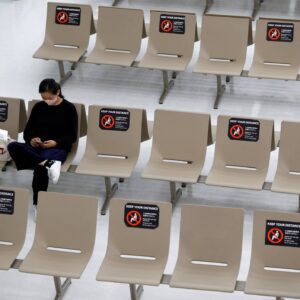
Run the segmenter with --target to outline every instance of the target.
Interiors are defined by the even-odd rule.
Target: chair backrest
[[[212,139],[211,132],[210,115],[206,114],[187,112],[163,110],[156,110],[155,112],[153,134],[153,142],[151,156],[161,160],[166,159],[171,160],[186,161],[191,163],[196,162],[201,162],[204,164],[207,146],[211,144]]]
[[[46,248],[50,247],[57,248],[75,250],[81,251],[82,255],[92,253],[94,246],[96,231],[98,208],[97,210],[98,203],[97,198],[79,195],[70,195],[61,193],[47,192],[38,192],[39,203],[37,213],[36,230],[33,248]]]
[[[169,250],[170,234],[172,207],[170,203],[164,202],[153,202],[135,201],[120,199],[113,199],[110,204],[109,225],[109,231],[107,253],[106,255],[123,255],[140,256],[153,257],[158,261],[167,259]]]
[[[146,36],[144,18],[143,10],[137,9],[123,8],[111,7],[107,7],[99,6],[99,12],[97,28],[97,43],[101,43],[101,47],[109,51],[129,51],[132,53],[138,54],[140,50],[142,38]]]
[[[20,251],[24,243],[26,234],[27,223],[28,215],[29,195],[29,191],[24,189],[17,188],[1,187],[0,190],[0,246],[5,243],[8,244],[4,247],[10,247],[16,249]]]
[[[26,112],[25,103],[23,99],[10,98],[4,97],[0,97],[0,129],[7,130],[11,138],[18,140],[18,134],[24,131],[27,120],[27,116]]]
[[[243,17],[219,15],[204,15],[202,20],[201,35],[201,41],[200,58],[203,58],[207,60],[228,60],[229,62],[242,61],[246,61],[247,46],[253,43],[252,38],[252,22],[250,17]]]
[[[70,46],[87,48],[89,41],[89,35],[95,33],[95,27],[93,17],[92,9],[90,5],[75,4],[65,3],[60,3],[48,2],[47,17],[46,29],[45,36],[45,41],[46,41],[54,45]]]
[[[256,28],[254,61],[257,61],[261,63],[276,63],[283,64],[300,65],[300,54],[298,50],[300,47],[300,22],[293,20],[275,19],[265,18],[261,18],[257,20]]]
[[[255,211],[254,214],[253,229],[252,248],[251,263],[250,268],[269,268],[295,269],[300,270],[300,253],[299,249],[300,245],[299,240],[300,234],[300,215],[297,213],[286,213],[266,211]]]
[[[221,115],[218,117],[215,154],[215,158],[214,163],[220,165],[238,167],[254,168],[259,171],[267,169],[269,164],[270,152],[275,149],[274,132],[274,121],[265,119],[253,119],[241,117],[236,117]]]
[[[194,42],[198,40],[197,27],[196,15],[192,13],[169,12],[163,11],[156,11],[152,10],[150,13],[150,28],[149,37],[148,50],[157,54],[174,55],[192,57],[194,46]]]
[[[147,124],[143,119],[146,115],[144,109],[126,108],[121,108],[106,106],[92,105],[89,106],[87,138],[86,155],[90,155],[93,157],[96,155],[107,155],[127,157],[137,157],[139,153],[141,140],[146,139],[145,130],[141,128]]]
[[[277,169],[283,171],[288,174],[290,172],[295,172],[300,173],[300,138],[299,134],[300,130],[300,122],[282,121],[281,126],[280,140],[279,151],[278,165]]]
[[[202,206],[185,204],[181,209],[181,218],[180,239],[179,254],[178,259],[187,263],[214,263],[225,264],[227,268],[239,269],[242,250],[243,234],[243,227],[244,213],[243,209]]]

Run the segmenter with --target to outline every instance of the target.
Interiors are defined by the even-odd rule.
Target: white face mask
[[[49,106],[55,106],[56,105],[56,101],[54,100],[44,100],[47,104]]]

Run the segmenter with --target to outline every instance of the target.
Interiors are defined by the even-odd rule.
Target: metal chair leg
[[[109,205],[109,203],[111,199],[114,195],[115,193],[118,189],[118,184],[116,183],[115,182],[112,186],[111,183],[111,179],[110,177],[106,177],[104,178],[105,180],[106,194],[104,203],[101,209],[101,215],[106,215],[107,209]]]
[[[66,292],[71,284],[71,279],[67,277],[63,284],[61,284],[61,278],[59,277],[54,276],[54,282],[56,291],[56,295],[54,299],[57,300],[62,300]]]
[[[214,109],[218,109],[219,103],[224,92],[226,88],[226,86],[224,85],[222,85],[222,79],[221,75],[216,75],[217,83],[217,93],[214,104]]]
[[[131,297],[131,300],[139,300],[141,297],[141,295],[144,290],[143,285],[139,285],[136,289],[136,285],[134,284],[129,284]]]
[[[72,72],[70,71],[69,70],[66,74],[65,71],[65,70],[64,66],[63,61],[57,61],[58,63],[60,76],[60,80],[59,82],[61,86],[65,83],[67,79],[68,79],[72,76]]]
[[[265,2],[262,0],[253,0],[254,3],[253,4],[252,20],[254,21],[257,15],[261,5],[261,3]]]
[[[174,182],[170,182],[170,187],[171,199],[171,203],[175,205],[176,203],[182,195],[182,189],[180,189],[180,188],[176,190],[176,183]]]
[[[205,8],[203,14],[206,14],[209,10],[213,3],[213,0],[206,0],[206,3]]]
[[[159,100],[159,104],[163,104],[164,101],[169,92],[174,85],[174,81],[173,79],[169,81],[168,75],[168,71],[162,70],[163,77],[163,81],[164,87],[163,91]]]

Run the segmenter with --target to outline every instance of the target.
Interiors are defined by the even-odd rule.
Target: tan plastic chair
[[[279,152],[278,164],[276,174],[272,185],[271,190],[275,192],[282,192],[287,193],[300,194],[300,164],[299,160],[300,156],[300,140],[299,136],[300,128],[300,122],[283,121],[281,125],[280,143]]]
[[[101,211],[105,215],[110,200],[118,188],[117,184],[111,185],[111,181],[110,177],[125,178],[129,178],[138,160],[141,142],[149,139],[147,123],[146,111],[142,109],[126,108],[120,108],[108,106],[91,105],[89,108],[87,141],[85,153],[77,168],[76,173],[80,174],[100,176],[105,177],[106,193],[105,201]],[[100,111],[107,108],[115,110],[116,109],[127,110],[130,114],[130,124],[127,131],[105,130],[100,128]]]
[[[170,90],[174,85],[174,81],[168,79],[168,71],[173,71],[173,79],[176,78],[176,72],[184,71],[188,65],[192,57],[194,49],[194,42],[198,40],[196,15],[193,13],[169,12],[152,10],[150,13],[150,28],[147,52],[138,65],[138,67],[161,70],[163,74],[164,89],[159,101],[161,104]],[[184,34],[170,33],[160,32],[160,19],[161,15],[177,16],[181,16],[185,18],[185,29]]]
[[[54,276],[57,293],[57,297],[62,297],[65,291],[70,284],[70,278],[80,278],[92,254],[94,246],[96,232],[97,218],[97,199],[94,197],[48,192],[40,192],[37,212],[36,231],[33,245],[29,253],[20,267],[19,271],[28,273]],[[66,282],[61,286],[60,281],[60,277],[67,277]]]
[[[239,271],[241,258],[243,235],[243,225],[244,213],[243,209],[213,207],[194,205],[183,205],[181,209],[181,219],[180,242],[178,258],[170,284],[171,287],[182,288],[197,289],[211,291],[234,292]]]
[[[176,111],[160,110],[155,110],[153,141],[151,155],[150,159],[142,174],[142,178],[156,179],[161,180],[170,181],[171,200],[174,204],[182,194],[181,188],[176,191],[176,182],[187,183],[196,183],[201,173],[205,159],[207,146],[212,144],[212,140],[210,120],[210,115],[197,113]]]
[[[272,230],[272,226],[267,228],[267,221],[292,222],[300,223],[300,215],[295,213],[286,213],[263,211],[256,211],[254,215],[251,263],[245,289],[245,293],[266,296],[273,296],[281,300],[281,297],[294,298],[300,299],[300,287],[299,283],[300,277],[300,253],[299,248],[295,247],[270,245],[265,243],[268,235],[269,237],[269,230]],[[279,234],[279,240],[275,239],[276,243],[281,240],[281,234]],[[296,228],[289,228],[293,231]]]
[[[296,80],[298,74],[300,63],[300,54],[298,50],[300,47],[300,21],[278,19],[260,18],[257,22],[256,28],[255,49],[253,62],[249,72],[250,77]],[[294,36],[292,42],[269,41],[267,40],[268,32],[268,23],[290,23],[294,25]]]
[[[130,284],[132,299],[137,299],[137,295],[142,289],[142,284],[156,286],[160,284],[167,261],[169,251],[170,231],[172,208],[169,203],[136,201],[117,199],[113,199],[111,203],[109,222],[109,227],[108,244],[106,254],[96,278],[99,281],[126,283]],[[147,204],[159,206],[159,214],[158,227],[154,229],[128,227],[125,223],[126,216],[125,207],[127,203],[134,204]],[[138,292],[136,294],[135,284],[139,284]]]
[[[7,270],[11,268],[22,248],[24,244],[26,232],[27,224],[28,211],[29,197],[29,191],[24,189],[15,188],[1,187],[0,190],[6,192],[10,194],[14,193],[14,209],[13,214],[4,214],[0,212],[0,270]],[[0,193],[1,199],[3,197]]]
[[[205,15],[202,20],[201,35],[201,44],[199,60],[194,69],[194,72],[198,73],[202,73],[220,75],[240,76],[242,72],[246,60],[247,46],[252,44],[252,23],[250,17],[223,16],[221,15]]]
[[[99,6],[99,12],[97,28],[97,38],[95,47],[91,54],[87,58],[85,62],[99,64],[105,64],[123,66],[131,66],[139,53],[141,45],[141,41],[146,35],[143,11],[139,9],[118,8],[112,7],[105,7]]]
[[[236,119],[252,119],[250,118],[237,118],[229,116],[220,115],[218,118],[217,131],[214,162],[206,180],[206,184],[210,185],[230,187],[250,189],[261,190],[263,186],[268,170],[270,156],[270,152],[275,149],[274,132],[274,120],[258,119],[254,120],[260,122],[259,138],[257,142],[251,141],[233,140],[228,137],[229,131],[229,122],[231,118]]]
[[[61,84],[72,75],[69,71],[66,75],[64,70],[63,61],[69,61],[75,63],[77,63],[85,53],[88,47],[90,35],[95,33],[95,27],[93,17],[92,7],[89,5],[62,3],[57,3],[49,2],[47,12],[47,21],[44,41],[41,47],[37,50],[33,56],[35,58],[58,61],[61,79]],[[77,21],[65,15],[67,9],[76,9],[75,14],[79,13],[80,9],[80,22]],[[58,18],[62,18],[69,22],[73,22],[73,24],[59,24]],[[75,65],[73,65],[71,69],[75,69]],[[62,6],[64,10],[60,10]],[[75,23],[80,25],[72,25]]]
[[[82,137],[86,136],[87,132],[87,121],[86,114],[85,105],[80,103],[73,103],[75,106],[77,111],[78,119],[78,129],[79,127],[78,133],[77,140],[72,146],[71,151],[70,151],[66,160],[62,166],[61,171],[64,172],[70,171],[69,170],[76,155],[78,149],[79,139]],[[33,107],[36,103],[40,101],[41,100],[32,100],[28,102],[28,116],[30,116]]]

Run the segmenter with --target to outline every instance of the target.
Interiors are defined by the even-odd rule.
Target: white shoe
[[[46,167],[48,170],[48,175],[51,180],[52,180],[53,184],[57,184],[58,180],[59,180],[61,167],[61,162],[59,161],[52,160],[47,162]]]

